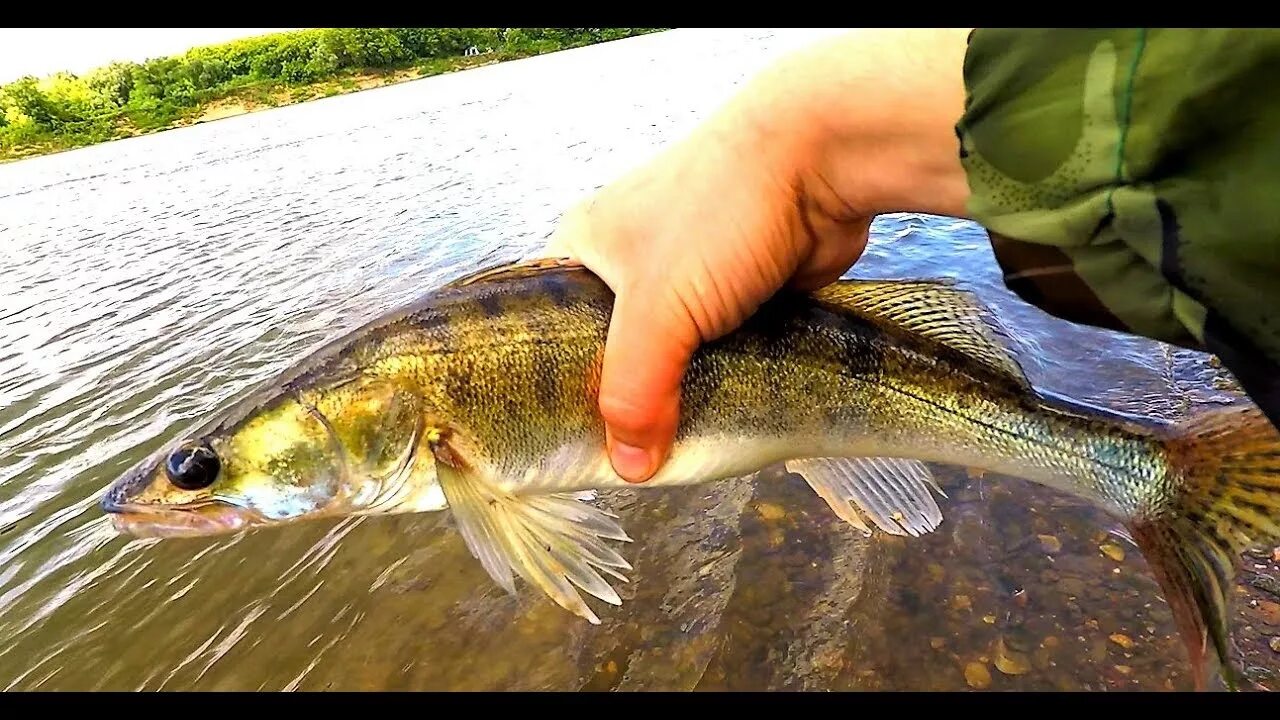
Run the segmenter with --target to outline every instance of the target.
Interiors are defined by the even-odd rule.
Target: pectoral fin
[[[786,461],[787,469],[803,476],[818,495],[823,498],[838,516],[869,535],[871,531],[859,515],[855,507],[872,520],[877,527],[889,534],[918,536],[932,531],[941,523],[942,514],[931,492],[936,491],[945,496],[925,465],[917,461],[892,458],[808,458]]]
[[[596,624],[601,623],[574,586],[607,603],[620,606],[622,600],[601,573],[626,581],[618,570],[631,570],[631,566],[601,539],[631,541],[612,514],[587,504],[594,496],[591,492],[517,496],[499,490],[461,462],[438,437],[429,438],[436,460],[438,480],[466,545],[490,575],[506,591],[515,595],[513,571],[545,592],[562,607]]]

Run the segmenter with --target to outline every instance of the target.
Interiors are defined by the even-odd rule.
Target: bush
[[[143,130],[167,124],[200,105],[246,86],[271,83],[293,85],[309,84],[357,70],[414,65],[427,68],[465,54],[472,47],[503,58],[536,54],[644,33],[658,28],[325,28],[273,34],[193,49],[179,56],[151,59],[141,63],[114,63],[79,77],[63,72],[42,80],[27,76],[0,88],[0,149],[53,137],[71,143],[108,137],[118,117],[125,117]]]

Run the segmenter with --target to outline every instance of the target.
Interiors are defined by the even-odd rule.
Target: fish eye
[[[206,488],[213,484],[219,474],[220,462],[215,452],[205,441],[184,445],[174,450],[168,457],[164,467],[167,478],[175,486],[184,490],[198,490]]]

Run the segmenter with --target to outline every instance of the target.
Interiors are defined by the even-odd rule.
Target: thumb
[[[605,347],[599,396],[599,407],[606,425],[608,450],[615,471],[628,482],[641,482],[650,478],[665,460],[673,443],[679,422],[681,383],[690,359],[701,338],[698,328],[675,293],[669,292],[658,298],[637,291],[631,286],[617,293]]]

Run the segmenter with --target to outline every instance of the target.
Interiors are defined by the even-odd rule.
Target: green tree
[[[122,107],[127,103],[134,84],[134,71],[137,66],[133,63],[117,62],[93,71],[85,77],[85,82],[89,87],[111,105],[117,107]]]
[[[358,71],[406,66],[415,63],[433,72],[448,68],[449,59],[462,57],[471,47],[499,52],[499,58],[519,57],[657,30],[638,28],[323,28],[272,34],[215,45],[194,48],[179,56],[150,59],[141,63],[115,62],[81,77],[62,72],[41,80],[29,76],[0,87],[0,148],[9,149],[24,143],[80,144],[110,137],[117,130],[114,120],[122,114],[140,129],[161,128],[205,103],[243,89],[260,102],[274,104],[280,86],[300,86]],[[294,93],[299,99],[312,93]]]
[[[3,91],[7,105],[13,107],[17,113],[28,118],[37,125],[52,130],[58,124],[60,115],[56,107],[39,87],[39,82],[35,77],[26,76],[5,86]]]

